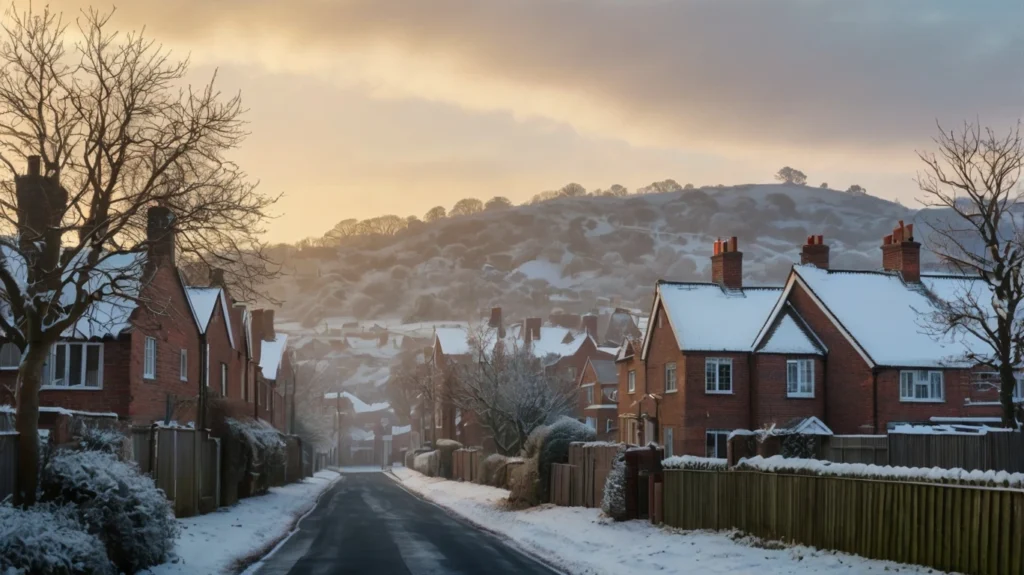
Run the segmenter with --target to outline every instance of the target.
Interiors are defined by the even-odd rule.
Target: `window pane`
[[[719,365],[719,369],[718,386],[720,391],[727,391],[731,390],[731,361],[722,361]]]
[[[20,361],[20,353],[16,345],[12,343],[5,343],[0,349],[0,368],[15,368],[19,367]]]
[[[715,391],[717,386],[716,384],[717,378],[717,366],[714,360],[706,360],[706,390],[711,391]]]
[[[53,385],[65,386],[67,385],[66,376],[66,345],[61,344],[54,347],[53,378]]]
[[[716,457],[721,458],[727,458],[727,440],[728,434],[723,433],[718,435],[717,448],[717,453]]]
[[[798,366],[796,362],[787,362],[787,392],[792,393],[797,392],[798,388],[797,384],[798,382]]]
[[[99,345],[90,345],[86,347],[86,376],[85,385],[91,387],[100,387],[100,367],[101,363],[100,358],[102,347]]]
[[[706,450],[705,457],[715,457],[716,449],[716,434],[709,432],[706,435]]]
[[[68,347],[69,352],[68,369],[69,381],[68,385],[73,386],[78,386],[82,385],[83,367],[83,345],[79,344],[70,344]]]

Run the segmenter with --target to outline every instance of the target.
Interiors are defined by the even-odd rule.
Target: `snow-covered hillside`
[[[874,197],[795,185],[748,185],[635,196],[566,198],[420,224],[395,235],[353,238],[337,248],[316,248],[288,253],[289,275],[272,288],[285,303],[284,315],[311,329],[337,317],[415,321],[477,319],[481,310],[497,304],[506,309],[506,316],[546,315],[556,306],[574,314],[617,302],[642,309],[648,304],[657,279],[708,280],[712,245],[717,237],[737,236],[744,256],[745,281],[753,285],[782,282],[808,234],[822,234],[831,248],[833,267],[871,269],[880,267],[880,241],[900,219],[912,222],[917,214],[903,206]]]

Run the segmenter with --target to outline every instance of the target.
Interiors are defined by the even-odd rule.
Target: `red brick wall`
[[[211,396],[219,396],[221,392],[221,363],[227,365],[227,399],[241,399],[241,391],[238,382],[240,375],[237,360],[237,350],[232,347],[231,340],[228,334],[222,306],[218,300],[208,325],[206,335],[209,348],[209,382]],[[239,333],[234,333],[235,346],[243,344]]]
[[[878,401],[879,433],[885,433],[889,422],[927,422],[932,416],[947,417],[998,417],[1002,414],[999,406],[965,406],[965,399],[970,398],[974,401],[999,401],[995,391],[985,392],[979,391],[971,381],[971,372],[967,370],[946,370],[943,375],[944,387],[944,401],[932,403],[904,402],[899,400],[900,370],[893,369],[879,371],[878,380]]]
[[[639,413],[659,418],[659,427],[672,426],[675,430],[675,442],[680,442],[682,438],[679,431],[683,424],[686,393],[684,384],[685,362],[667,317],[665,317],[663,308],[659,306],[650,320],[653,324],[650,333],[647,356],[643,366],[644,375],[642,388],[638,377],[637,399],[647,394],[657,394],[663,398],[657,405],[653,399],[642,400]],[[665,394],[665,364],[675,361],[678,392]],[[652,441],[654,437],[640,437],[642,445]],[[659,429],[659,440],[665,439]],[[637,408],[633,407],[632,411],[637,414]]]
[[[683,418],[682,422],[663,419],[663,425],[673,425],[675,439],[674,454],[705,455],[706,430],[749,429],[751,425],[750,380],[750,354],[712,352],[706,353],[686,352],[684,360],[685,370],[678,373],[680,389],[685,385]],[[705,358],[732,358],[732,394],[712,394],[705,391]]]
[[[814,416],[825,422],[824,363],[821,357],[771,354],[756,354],[753,391],[753,426],[757,428],[774,423],[781,426],[793,418]],[[810,359],[814,361],[814,398],[787,397],[787,361],[791,359]]]
[[[580,379],[580,384],[577,395],[577,400],[572,416],[582,421],[589,415],[584,413],[585,409],[591,404],[600,402],[599,393],[599,387],[596,383],[597,379],[596,373],[591,364],[587,364]],[[594,394],[593,402],[587,400],[588,390]]]
[[[134,423],[149,423],[164,418],[169,394],[178,399],[178,405],[173,416],[179,423],[194,421],[195,399],[198,395],[200,371],[200,358],[198,332],[176,270],[161,266],[147,288],[146,299],[168,305],[161,315],[152,313],[149,308],[159,308],[159,305],[140,306],[132,316],[135,327],[130,340],[131,356],[127,366],[123,365],[120,370],[121,377],[128,377],[131,383],[131,402],[129,414]],[[145,340],[147,336],[157,339],[156,379],[143,379]],[[187,351],[188,382],[180,379],[180,353],[183,348]]]

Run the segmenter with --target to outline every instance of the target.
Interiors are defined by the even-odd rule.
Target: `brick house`
[[[919,272],[920,246],[912,237],[912,227],[901,226],[883,240],[882,271],[841,271],[829,269],[829,250],[821,236],[810,237],[802,250],[801,265],[794,266],[784,288],[746,287],[742,285],[742,255],[735,239],[715,242],[711,283],[659,282],[651,315],[637,361],[637,342],[625,341],[617,358],[619,386],[620,438],[631,443],[662,442],[668,453],[724,457],[727,434],[734,429],[751,429],[813,418],[837,434],[883,433],[900,423],[925,424],[959,419],[998,421],[999,409],[995,390],[978,382],[988,375],[956,358],[980,342],[964,335],[943,340],[922,329],[922,323],[946,298],[986,288],[979,279]],[[1024,384],[1018,386],[1018,395],[1024,395]]]
[[[615,362],[610,359],[600,359],[588,358],[580,375],[579,392],[579,409],[581,420],[596,430],[598,439],[604,441],[613,441],[617,438],[618,424],[618,380]]]
[[[295,374],[292,364],[293,360],[292,355],[287,346],[287,334],[277,333],[274,327],[274,310],[264,310],[261,321],[260,338],[259,374],[256,379],[258,385],[257,398],[257,411],[260,417],[270,422],[279,430],[290,431],[294,414]]]
[[[109,257],[100,265],[101,269],[116,275],[138,273],[138,282],[120,293],[131,293],[131,297],[112,297],[96,303],[51,351],[44,369],[44,382],[40,392],[40,406],[96,413],[114,413],[120,419],[146,424],[156,421],[193,422],[200,381],[200,352],[197,326],[188,299],[184,279],[175,266],[173,214],[165,207],[151,207],[147,213],[148,252]],[[0,351],[0,403],[12,404],[20,353],[13,344],[5,343]],[[41,413],[40,425],[46,427],[51,424],[46,413]]]

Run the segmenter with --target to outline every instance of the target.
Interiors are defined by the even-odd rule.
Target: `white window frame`
[[[179,376],[181,381],[186,382],[188,381],[188,357],[186,349],[181,349],[180,351],[179,372],[180,370]]]
[[[586,397],[587,405],[594,405],[594,387],[592,386],[586,388]]]
[[[144,348],[144,355],[143,378],[152,380],[156,378],[156,364],[157,342],[156,338],[147,336],[145,339]]]
[[[228,375],[228,365],[224,362],[220,362],[220,392],[222,397],[227,397]]]
[[[912,403],[941,403],[945,402],[944,385],[944,373],[940,370],[903,370],[900,372],[899,389],[900,401]],[[917,397],[919,388],[927,390],[927,397]],[[937,383],[938,397],[934,396]],[[925,380],[920,379],[923,374]],[[937,375],[937,382],[934,380]]]
[[[665,364],[664,371],[664,385],[665,393],[674,393],[678,391],[677,368],[675,362],[670,362]]]
[[[8,342],[0,346],[0,370],[15,370],[19,369],[21,360],[21,352],[15,344]],[[12,359],[14,363],[10,363]]]
[[[708,394],[733,394],[735,380],[734,375],[733,362],[732,358],[712,358],[705,358],[705,392]],[[723,389],[723,383],[721,380],[721,366],[729,365],[729,376],[728,389]],[[714,380],[709,379],[708,367],[714,366]]]
[[[627,389],[628,393],[634,393],[636,390],[636,374],[635,370],[629,370],[627,376]]]
[[[613,425],[613,420],[612,418],[608,418],[607,420],[606,418],[606,424],[605,433],[609,433],[615,429]]]
[[[728,437],[730,432],[725,430],[711,429],[706,429],[705,450],[705,457],[714,458],[719,458],[718,451],[719,447],[725,450],[727,450]],[[711,454],[708,453],[708,444],[707,440],[710,435],[715,435],[715,453]],[[722,442],[725,442],[723,446]]]
[[[674,456],[674,428],[670,427],[665,427],[663,431],[664,431],[664,446],[665,452],[664,454],[666,458]]]
[[[569,380],[576,383],[577,379],[576,368],[572,366],[571,366],[567,368],[567,372],[569,377]]]
[[[813,398],[815,390],[815,368],[813,359],[798,359],[794,360],[787,360],[787,397],[794,398]],[[796,378],[792,378],[795,374]]]
[[[597,427],[597,421],[595,417],[589,416],[586,419],[585,424],[596,431]]]
[[[103,389],[104,363],[104,345],[100,343],[70,342],[61,342],[51,346],[43,370],[43,382],[39,389],[62,390],[85,390],[90,391]],[[71,386],[66,383],[70,380],[71,346],[82,346],[81,385]],[[86,378],[89,348],[96,348],[100,351],[98,355],[97,386],[92,386],[85,385]],[[65,348],[64,372],[60,379],[64,384],[55,383],[52,367],[56,365],[57,350],[60,346]]]

